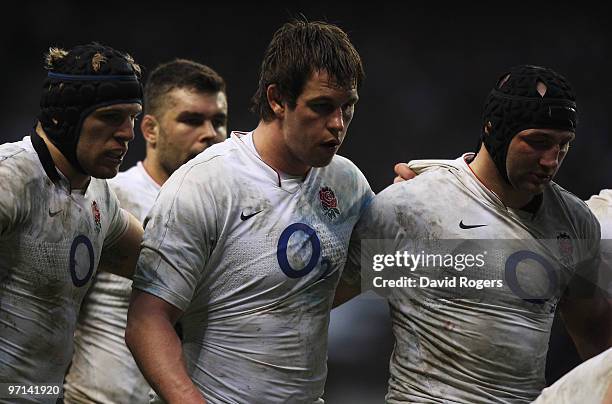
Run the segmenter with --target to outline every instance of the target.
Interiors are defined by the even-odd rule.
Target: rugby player
[[[142,221],[153,205],[160,188],[176,169],[211,145],[225,140],[227,136],[227,100],[224,80],[211,68],[189,60],[178,59],[160,65],[151,72],[144,88],[144,113],[140,127],[146,142],[146,155],[143,161],[109,181],[110,186],[117,196],[122,207]],[[75,351],[69,373],[66,377],[64,398],[66,402],[131,403],[148,403],[150,387],[142,375],[124,342],[124,338],[132,281],[104,271],[97,275],[89,294],[85,297],[75,335]]]
[[[600,255],[600,227],[587,205],[552,181],[564,158],[575,135],[577,120],[575,97],[569,82],[562,76],[548,68],[524,65],[513,68],[502,76],[487,98],[484,112],[482,142],[477,154],[469,153],[454,161],[415,161],[408,166],[419,175],[413,180],[393,185],[378,195],[355,229],[348,275],[359,267],[358,244],[361,239],[395,240],[397,250],[409,249],[415,240],[481,239],[492,240],[520,240],[536,250],[543,250],[537,240],[553,241],[553,249],[545,258],[560,270],[554,274],[559,283],[545,298],[532,299],[521,296],[507,284],[503,289],[483,291],[477,298],[456,299],[455,291],[443,288],[398,289],[391,291],[390,305],[396,343],[390,366],[388,402],[510,402],[531,402],[545,386],[544,369],[551,324],[558,307],[581,355],[585,358],[598,354],[612,344],[611,306],[597,286]],[[539,285],[542,273],[536,258],[522,272],[522,285]],[[502,262],[492,262],[484,271],[506,281],[509,259],[513,251],[508,247]],[[396,166],[397,175],[411,174]]]
[[[211,147],[176,171],[165,184],[148,218],[145,239],[135,278],[125,341],[150,384],[165,402],[320,403],[326,376],[327,331],[334,292],[345,261],[350,233],[372,192],[364,176],[349,160],[336,155],[352,119],[363,74],[361,59],[345,33],[335,25],[319,22],[296,21],[285,24],[275,33],[265,53],[254,108],[261,120],[253,132],[233,132],[229,140]],[[179,319],[183,329],[182,347],[172,325]]]
[[[81,302],[92,281],[99,265],[122,276],[132,277],[142,237],[142,227],[138,220],[120,208],[117,199],[104,179],[115,177],[133,135],[134,118],[141,112],[140,68],[129,55],[106,46],[93,43],[66,50],[51,47],[46,59],[47,76],[43,84],[38,121],[34,130],[21,141],[0,145],[0,383],[22,384],[61,383],[72,356],[73,335]],[[37,397],[26,395],[18,398],[34,402],[55,402],[57,397]],[[3,396],[0,402],[14,402],[16,398]],[[103,247],[108,259],[100,259]]]

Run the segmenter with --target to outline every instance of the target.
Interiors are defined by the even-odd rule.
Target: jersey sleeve
[[[125,232],[129,224],[129,217],[127,212],[120,207],[119,202],[115,194],[107,184],[108,200],[108,213],[111,221],[104,241],[104,248],[112,247]]]
[[[374,255],[392,253],[399,245],[400,241],[406,238],[414,229],[404,228],[398,217],[404,215],[399,202],[402,198],[403,189],[408,183],[401,183],[392,185],[379,194],[375,196],[365,204],[364,210],[351,235],[349,246],[347,262],[343,274],[343,281],[353,285],[372,275],[373,268],[371,264]]]
[[[599,222],[601,227],[601,233],[600,256],[601,260],[598,273],[598,284],[603,290],[607,292],[607,297],[612,299],[612,206],[609,200],[602,196],[597,195],[590,198],[587,202],[587,204]]]
[[[612,252],[611,245],[607,242],[601,239],[601,231],[599,222],[592,213],[588,210],[588,218],[580,225],[580,238],[577,242],[577,246],[580,253],[577,259],[574,275],[571,280],[566,291],[566,295],[572,297],[590,297],[597,289],[601,290],[609,288],[608,284],[610,277],[610,265],[609,256]]]
[[[176,173],[163,186],[157,199],[145,222],[145,233],[134,279],[133,287],[156,296],[184,311],[191,301],[195,290],[201,278],[217,238],[216,223],[216,206],[210,182],[205,178],[200,178],[199,171],[190,166]]]
[[[20,180],[24,179],[15,175],[14,167],[0,157],[0,238],[5,237],[18,228],[20,221],[24,215],[21,213],[28,208],[22,204],[32,199],[27,195],[28,190]]]

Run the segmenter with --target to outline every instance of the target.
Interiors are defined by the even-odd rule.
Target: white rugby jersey
[[[601,229],[602,270],[599,275],[598,284],[606,292],[608,297],[612,298],[612,189],[603,189],[598,195],[594,195],[586,201],[587,204],[600,223]]]
[[[584,362],[572,370],[543,391],[533,404],[571,404],[575,403],[588,404],[600,404],[606,402],[603,398],[612,399],[612,348]],[[612,266],[612,190],[604,189],[597,195],[593,195],[586,202],[589,207],[598,220],[601,226],[602,244],[602,256],[604,260],[603,269],[609,271]],[[605,287],[608,293],[612,291],[610,275],[603,274],[598,284]]]
[[[252,143],[252,134],[234,132],[228,140],[209,148],[175,172],[164,185],[148,219],[143,246],[134,280],[134,287],[159,297],[184,311],[180,321],[183,328],[183,349],[189,374],[209,403],[306,403],[321,402],[327,367],[327,335],[330,311],[336,286],[345,262],[350,234],[365,205],[373,194],[363,174],[346,158],[335,156],[329,166],[311,169],[305,178],[281,177],[261,160]]]
[[[583,202],[554,183],[546,187],[541,205],[535,214],[505,207],[496,195],[478,181],[463,158],[449,161],[416,161],[409,165],[419,174],[415,179],[392,185],[376,196],[355,228],[354,241],[369,239],[393,240],[395,251],[413,251],[417,245],[437,245],[431,241],[471,239],[458,245],[478,245],[477,241],[486,240],[482,245],[497,245],[499,249],[492,251],[480,270],[471,268],[462,273],[450,268],[435,267],[413,272],[406,270],[400,273],[409,277],[426,275],[439,280],[444,275],[468,275],[470,279],[501,280],[502,284],[480,289],[465,289],[452,286],[436,288],[417,282],[417,287],[392,288],[390,298],[392,325],[396,341],[390,364],[390,376],[387,402],[460,403],[526,403],[534,399],[545,386],[544,371],[550,331],[556,306],[568,280],[576,275],[576,261],[591,270],[599,255],[600,230],[597,221]],[[523,300],[511,287],[508,274],[514,274],[526,295],[535,296],[526,289],[547,284],[553,275],[558,282],[547,299]],[[536,257],[520,253],[525,247],[552,263],[552,275],[544,272]],[[355,244],[351,243],[350,255],[353,266],[355,262]],[[516,253],[528,258],[512,261]]]
[[[612,240],[612,189],[603,189],[598,195],[594,195],[588,200],[586,202],[589,207],[599,221],[601,226],[601,234],[602,240]]]
[[[75,350],[69,372],[66,376],[65,389],[65,402],[133,403],[148,403],[150,387],[141,373],[124,341],[124,337],[130,296],[132,287],[132,280],[106,272],[99,272],[96,277],[90,290],[83,301],[75,334]],[[130,212],[142,222],[152,206],[159,191],[160,187],[146,172],[140,161],[137,165],[111,179],[108,183],[117,196],[122,208]]]
[[[26,137],[22,141],[0,145],[0,383],[62,383],[66,369],[72,356],[73,335],[81,302],[95,274],[103,245],[108,247],[123,234],[128,224],[127,213],[120,210],[117,199],[104,180],[92,178],[84,194],[70,191],[68,180],[55,169],[49,154],[38,156],[30,138]],[[57,178],[54,183],[51,179],[54,174]]]
[[[584,362],[558,380],[552,385],[543,390],[541,394],[532,404],[607,404],[611,402],[612,398],[612,348],[611,348]]]

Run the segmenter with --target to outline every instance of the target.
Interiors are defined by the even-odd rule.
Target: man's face
[[[142,110],[140,104],[134,103],[118,104],[100,108],[88,115],[83,122],[80,136],[77,146],[77,158],[83,169],[90,175],[97,178],[112,178],[118,173],[120,164],[128,149],[128,143],[134,139],[134,121],[136,117]]]
[[[227,136],[227,119],[228,107],[225,93],[221,92],[211,93],[205,93],[183,88],[175,88],[169,92],[159,119],[159,132],[156,147],[160,164],[169,176],[183,164],[197,155],[213,144],[224,141]]]
[[[294,109],[286,105],[282,126],[286,148],[297,165],[306,169],[313,167],[321,167],[329,164],[345,137],[354,112],[355,105],[358,100],[358,93],[356,87],[348,89],[339,87],[324,70],[312,74],[298,98]]]
[[[510,182],[515,189],[534,195],[541,193],[546,185],[554,178],[568,151],[570,142],[574,139],[575,134],[569,131],[552,129],[527,129],[518,133],[512,140],[509,146],[506,163],[507,172]]]

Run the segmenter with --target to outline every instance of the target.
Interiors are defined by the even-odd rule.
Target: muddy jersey
[[[234,132],[227,141],[211,147],[176,171],[164,185],[148,219],[143,247],[134,279],[134,287],[160,297],[182,310],[183,349],[189,375],[210,403],[253,403],[320,402],[326,375],[326,355],[329,314],[336,286],[345,261],[351,231],[372,193],[364,176],[349,160],[336,155],[327,167],[311,169],[305,178],[280,175],[261,160],[252,142],[252,135]]]
[[[430,252],[444,253],[445,265],[434,264],[428,268],[402,272],[407,278],[415,277],[415,287],[390,287],[390,302],[393,330],[396,341],[390,364],[390,376],[387,402],[457,403],[526,403],[532,401],[545,386],[544,371],[550,331],[557,303],[569,284],[577,278],[592,277],[599,257],[600,230],[597,222],[584,202],[552,182],[545,189],[540,206],[534,213],[508,208],[478,180],[463,158],[446,162],[418,161],[409,164],[419,174],[415,179],[392,185],[376,196],[355,229],[355,240],[390,240],[394,250],[428,254],[430,246],[444,247]],[[482,265],[461,270],[452,261],[458,262],[467,245],[474,257],[481,253]],[[471,286],[463,278],[475,282],[481,281],[481,287]],[[452,244],[456,250],[443,249]],[[441,283],[432,286],[430,279]]]
[[[72,355],[73,335],[81,302],[94,277],[103,246],[110,246],[123,234],[128,224],[127,212],[120,210],[117,199],[104,180],[92,178],[84,193],[70,189],[68,180],[60,174],[54,183],[43,169],[44,160],[49,168],[49,159],[39,158],[30,138],[26,137],[22,141],[0,145],[0,383],[61,383]]]
[[[589,207],[600,223],[601,229],[601,252],[602,262],[598,280],[598,285],[604,290],[608,297],[612,299],[612,190],[608,189],[603,189],[599,194],[591,196],[586,202]]]
[[[90,290],[83,302],[75,335],[75,350],[70,370],[66,376],[65,391],[65,402],[127,403],[134,404],[149,402],[149,386],[139,369],[125,343],[124,338],[132,281],[128,279],[106,272],[99,272],[96,277]],[[131,213],[142,222],[153,204],[159,191],[160,187],[146,172],[141,162],[107,182],[116,194],[122,208]]]
[[[602,240],[612,240],[612,190],[608,189],[603,189],[598,195],[594,195],[586,201],[587,204],[600,223],[601,227],[601,236]]]
[[[569,372],[550,386],[543,390],[541,394],[532,404],[606,404],[612,402],[612,348],[611,348],[584,362]]]

